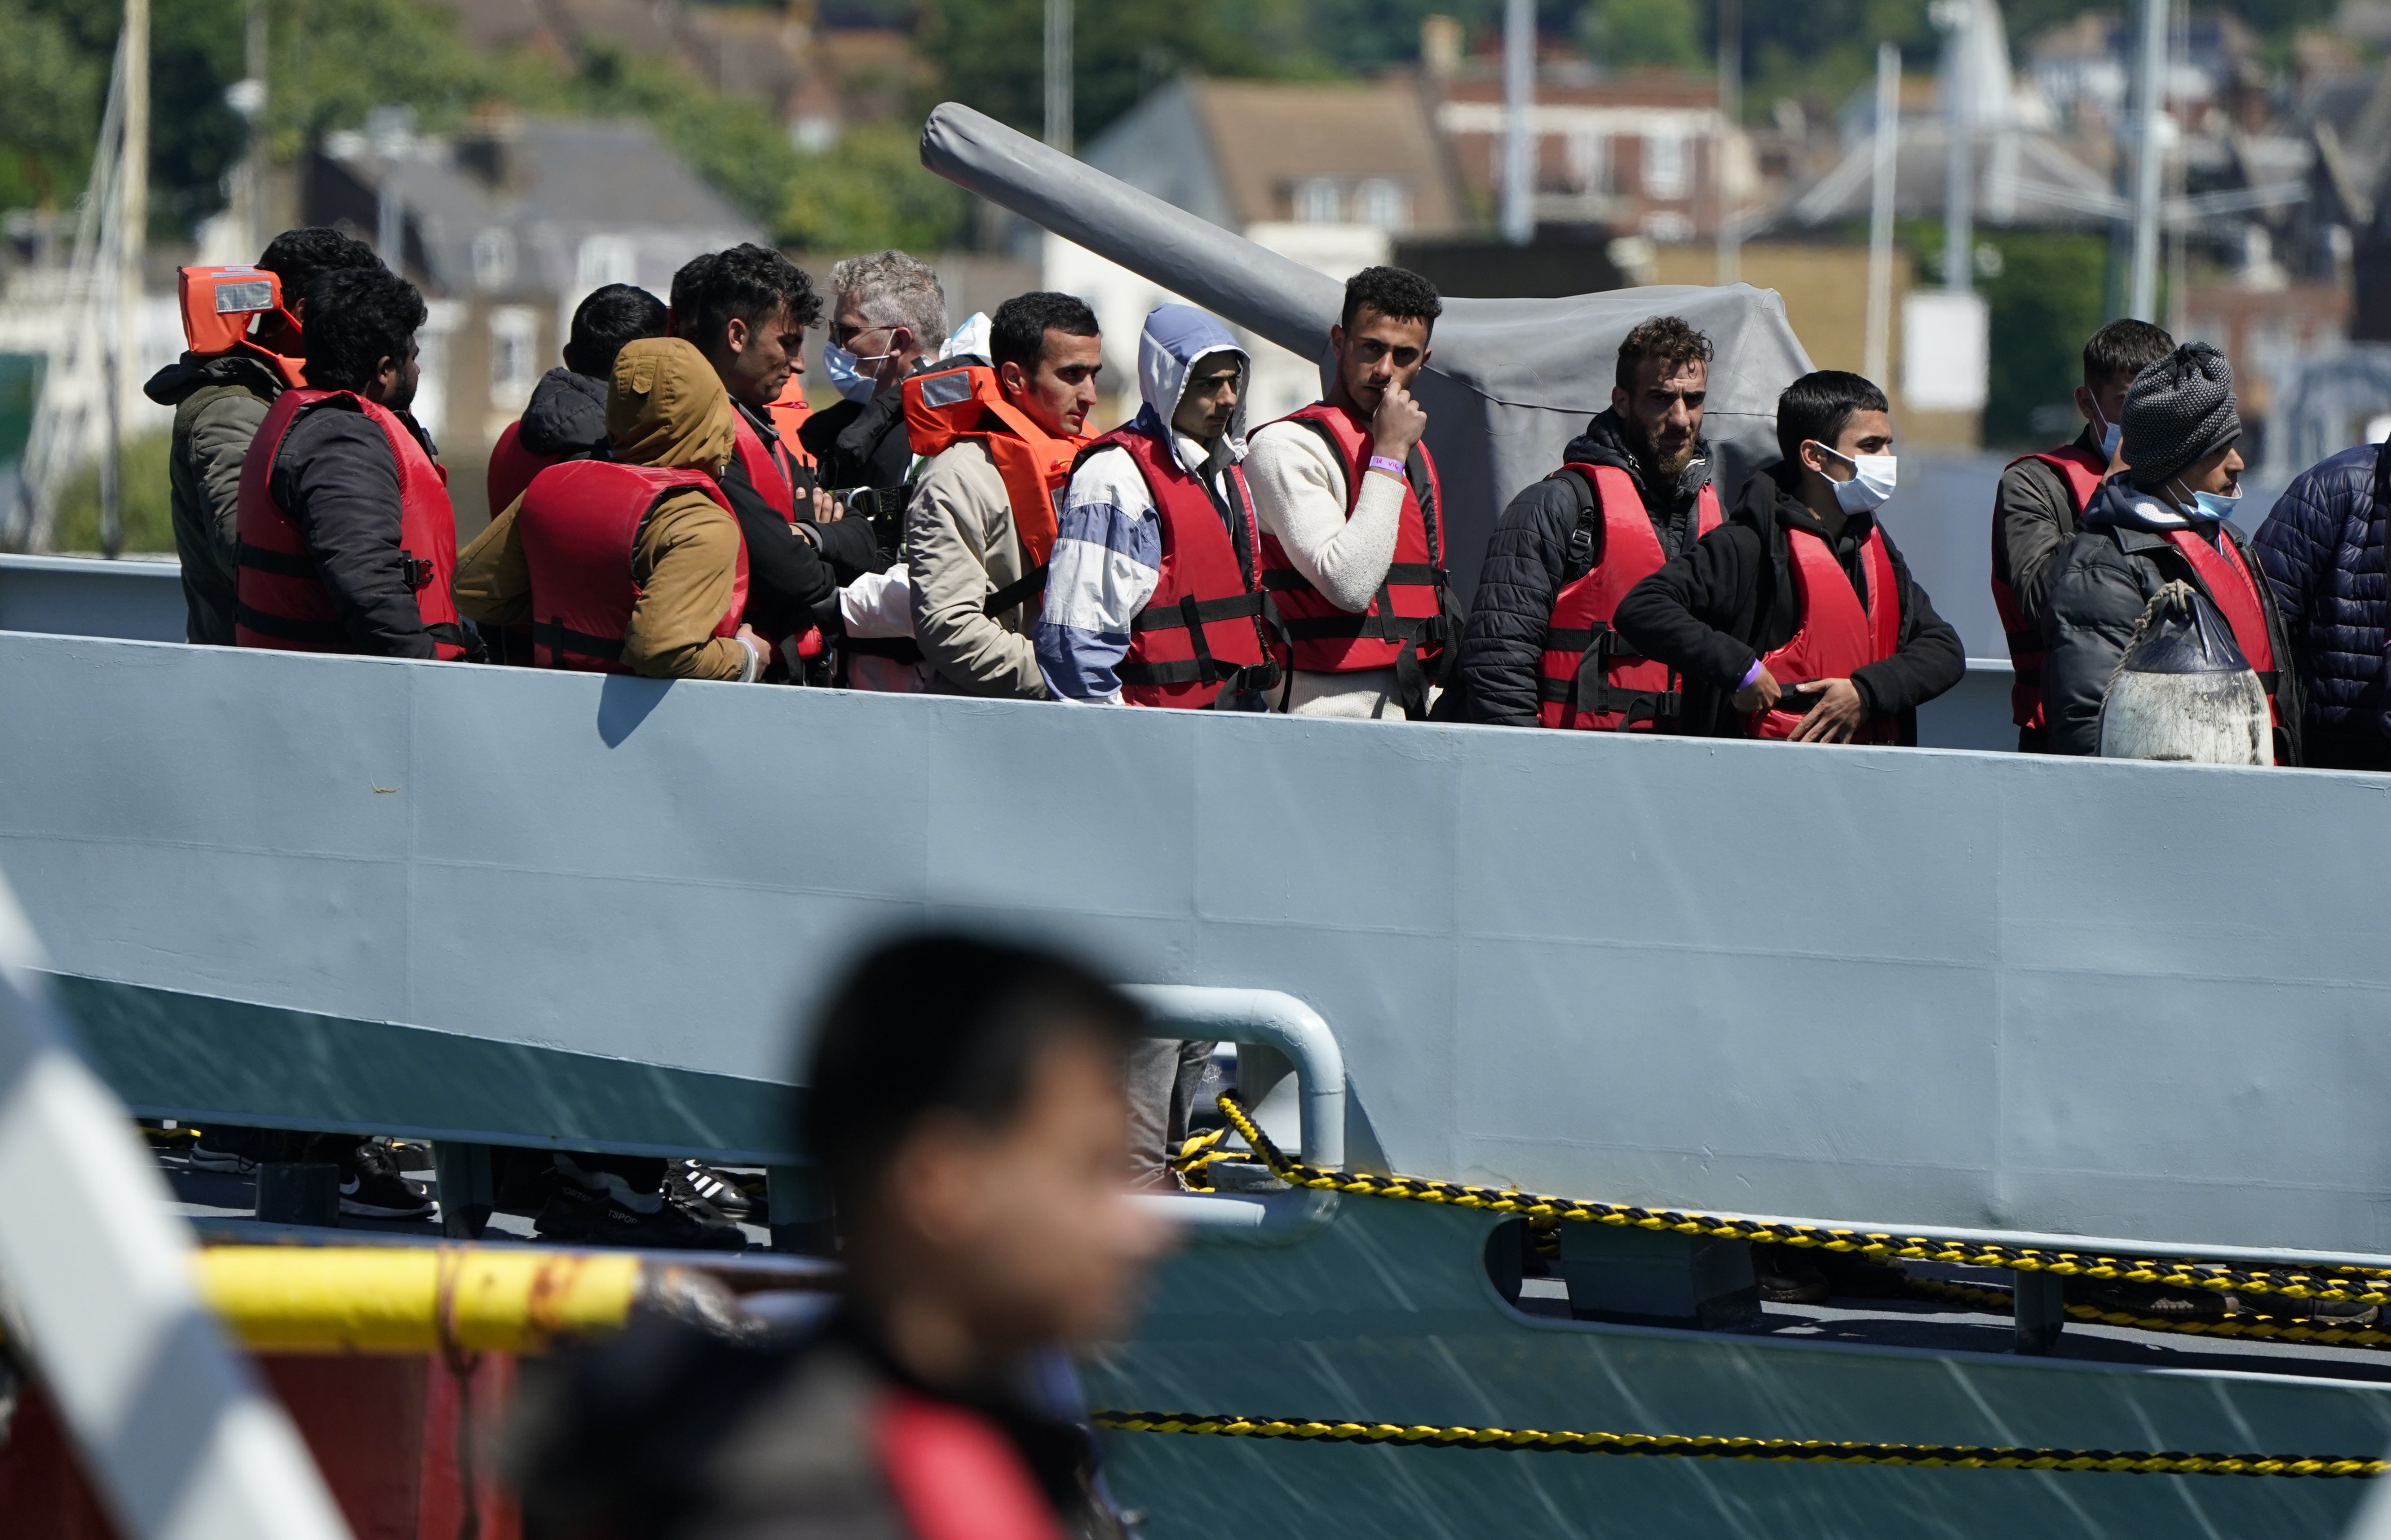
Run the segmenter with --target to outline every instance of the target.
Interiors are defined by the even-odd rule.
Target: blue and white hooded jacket
[[[1151,599],[1160,576],[1161,530],[1158,511],[1135,461],[1115,446],[1089,456],[1073,474],[1062,511],[1033,641],[1040,667],[1053,699],[1083,704],[1121,704],[1119,667],[1131,645],[1131,624]],[[1251,361],[1221,321],[1185,304],[1164,304],[1149,314],[1139,341],[1142,408],[1130,427],[1169,440],[1180,462],[1192,474],[1207,480],[1230,502],[1225,472],[1245,457],[1244,404]],[[1213,449],[1170,427],[1196,362],[1223,352],[1237,359],[1239,407],[1221,443]]]

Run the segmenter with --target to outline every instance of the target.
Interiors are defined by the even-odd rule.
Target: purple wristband
[[[1402,461],[1389,457],[1373,455],[1368,463],[1368,469],[1384,472],[1399,479],[1407,479],[1406,469]]]
[[[1755,656],[1754,661],[1742,678],[1737,688],[1738,692],[1750,689],[1755,684],[1763,670],[1763,662]]]

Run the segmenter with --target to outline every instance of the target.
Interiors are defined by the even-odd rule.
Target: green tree
[[[968,205],[963,189],[920,166],[916,132],[905,123],[875,123],[851,126],[833,148],[817,156],[802,157],[777,216],[775,236],[790,245],[820,250],[865,251],[895,246],[923,252],[953,244],[961,234]]]
[[[1323,78],[1338,72],[1311,44],[1312,28],[1302,0],[1216,0],[1191,6],[1181,0],[1112,0],[1106,5],[1079,7],[1074,40],[1074,114],[1076,137],[1084,145],[1156,87],[1188,71],[1251,78]],[[1043,0],[928,0],[917,35],[918,47],[939,68],[943,81],[934,96],[959,100],[1029,134],[1043,131]]]
[[[1612,69],[1660,66],[1699,71],[1705,65],[1704,22],[1694,0],[1594,0],[1583,10],[1580,32],[1591,56]]]
[[[63,19],[31,9],[19,0],[0,0],[0,205],[52,207],[77,192],[87,175],[91,146],[97,135],[106,78],[106,61],[95,62],[72,28]]]
[[[1992,343],[1983,437],[1989,446],[2027,446],[2049,436],[2032,422],[2036,408],[2065,408],[2081,378],[2081,352],[2086,339],[2104,322],[2102,288],[2107,242],[2096,234],[1979,230],[1977,286],[1989,304]],[[1903,226],[1903,237],[1916,255],[1918,283],[1940,284],[1943,235],[1941,226],[1921,222]]]

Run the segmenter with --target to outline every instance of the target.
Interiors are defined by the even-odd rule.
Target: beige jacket
[[[734,517],[704,493],[693,489],[677,492],[650,513],[634,541],[630,576],[640,589],[624,636],[623,662],[635,673],[654,678],[752,681],[760,671],[761,656],[743,641],[712,634],[730,604],[743,540]],[[610,393],[608,422],[617,459],[628,463],[718,472],[730,453],[736,425],[718,378],[691,343],[674,339],[645,339],[627,344],[618,359]],[[459,613],[484,625],[526,624],[537,614],[517,526],[520,498],[460,554],[452,588]]]
[[[1038,613],[1035,600],[991,617],[982,610],[988,596],[1023,576],[1026,570],[1004,482],[984,446],[965,440],[941,452],[926,466],[905,512],[906,562],[912,579],[915,642],[936,672],[933,692],[1024,699],[1048,699],[1029,633]]]

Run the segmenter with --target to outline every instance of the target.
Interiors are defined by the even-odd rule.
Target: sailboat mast
[[[122,154],[116,186],[119,203],[114,279],[115,322],[105,356],[104,385],[109,436],[101,467],[100,543],[104,556],[120,556],[123,542],[123,394],[140,360],[142,275],[146,228],[149,101],[149,0],[125,0],[123,43],[124,103]]]

